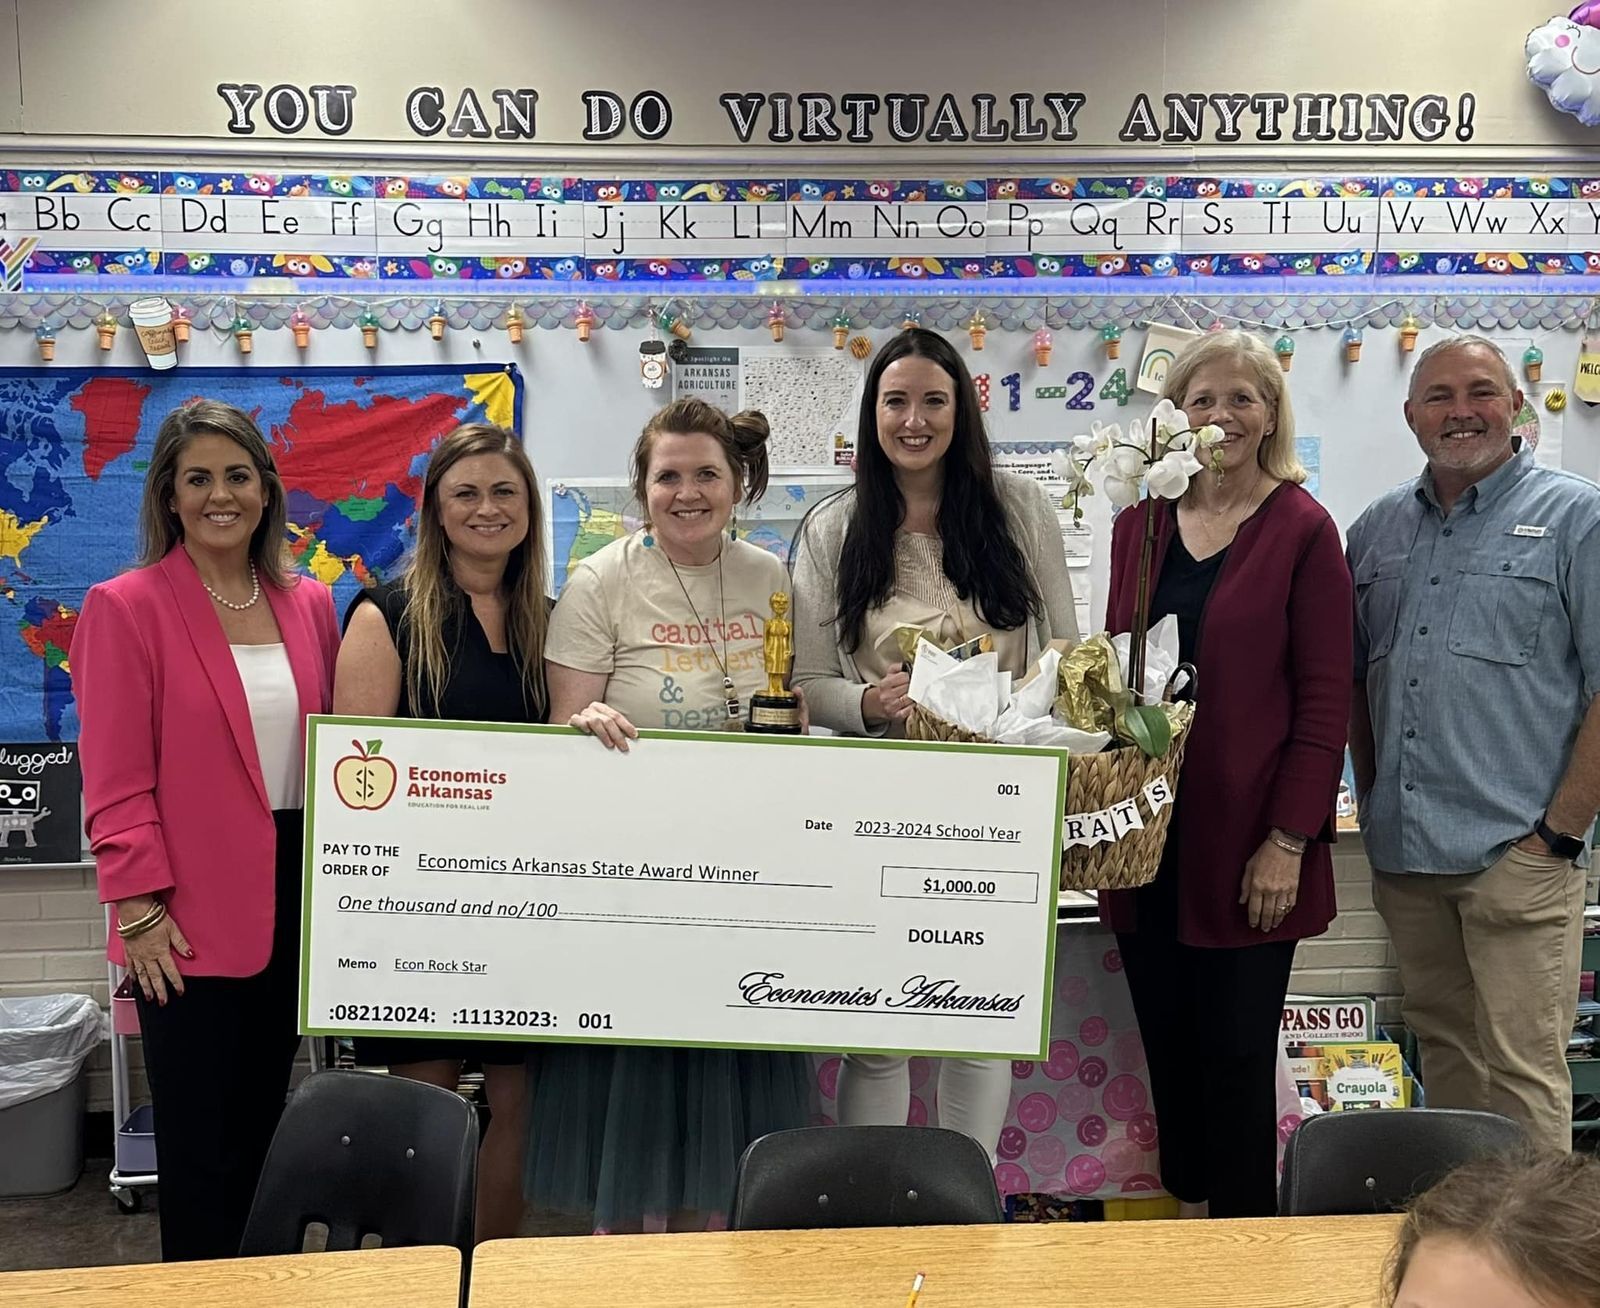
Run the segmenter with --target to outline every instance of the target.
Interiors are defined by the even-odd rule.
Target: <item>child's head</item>
[[[1413,1201],[1390,1259],[1389,1301],[1393,1308],[1600,1308],[1600,1162],[1583,1154],[1530,1161],[1504,1158],[1472,1163],[1457,1170]]]

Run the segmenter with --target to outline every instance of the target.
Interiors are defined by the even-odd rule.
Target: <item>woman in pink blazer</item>
[[[158,434],[142,494],[140,567],[90,589],[76,627],[72,655],[87,822],[103,901],[116,905],[108,954],[134,976],[155,1119],[163,1256],[168,1260],[235,1256],[298,1046],[297,999],[305,716],[328,710],[339,634],[328,589],[285,570],[285,493],[266,442],[250,417],[230,406],[202,399],[168,415]]]

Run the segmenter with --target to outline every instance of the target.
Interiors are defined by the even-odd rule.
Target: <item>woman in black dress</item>
[[[473,424],[457,428],[437,445],[426,470],[413,559],[401,578],[365,591],[350,605],[336,670],[333,710],[337,714],[529,723],[544,722],[547,705],[542,663],[548,612],[543,525],[535,472],[517,436],[499,426]],[[356,1040],[357,1062],[384,1065],[396,1074],[455,1090],[465,1061],[483,1066],[491,1117],[480,1151],[477,1202],[477,1239],[515,1236],[522,1209],[521,1181],[525,1123],[525,1049],[520,1043],[369,1037]]]

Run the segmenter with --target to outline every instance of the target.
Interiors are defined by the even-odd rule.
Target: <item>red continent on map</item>
[[[117,458],[133,449],[137,439],[144,404],[151,388],[129,378],[103,377],[89,380],[70,399],[71,407],[84,416],[85,436],[83,463],[86,476],[97,481],[104,468]]]
[[[417,451],[427,451],[435,439],[454,428],[472,399],[467,393],[430,395],[414,401],[379,395],[367,406],[352,401],[329,405],[323,392],[308,388],[292,407],[287,422],[272,428],[271,439],[274,456],[286,483],[294,489],[329,503],[357,494],[379,495],[390,483],[413,501],[421,492],[422,477],[409,469]]]

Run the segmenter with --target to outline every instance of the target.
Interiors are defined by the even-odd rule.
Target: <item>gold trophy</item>
[[[774,734],[802,734],[798,695],[784,687],[793,659],[792,628],[785,616],[789,603],[789,594],[779,591],[770,596],[772,613],[766,622],[763,642],[764,664],[768,680],[766,689],[751,695],[746,730],[753,733]]]

